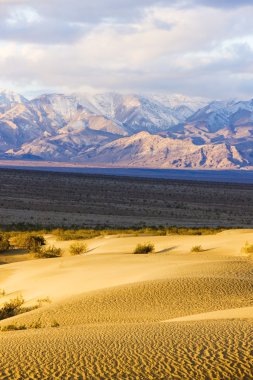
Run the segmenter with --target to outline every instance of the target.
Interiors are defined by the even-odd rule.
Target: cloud
[[[252,6],[252,0],[193,0],[193,3],[216,8],[229,8],[231,9],[232,7],[239,8],[245,6]]]
[[[78,0],[63,2],[59,0],[44,1],[26,0],[4,2],[0,0],[0,86],[7,85],[21,90],[34,91],[45,89],[69,92],[93,88],[99,90],[113,90],[129,92],[178,92],[209,97],[227,97],[253,94],[252,78],[253,44],[253,26],[249,7],[245,7],[250,2],[240,1],[241,6],[236,8],[236,2],[220,1],[194,0],[157,2],[152,0],[127,0],[123,2],[112,0],[101,1],[95,0],[91,2]]]

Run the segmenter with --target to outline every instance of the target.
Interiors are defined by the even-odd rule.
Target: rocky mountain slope
[[[218,101],[210,102],[200,98],[188,98],[183,96],[153,95],[126,95],[115,93],[62,95],[64,94],[49,94],[30,100],[10,91],[2,90],[0,94],[0,157],[6,159],[28,159],[77,162],[91,165],[140,167],[225,169],[253,167],[253,101]]]

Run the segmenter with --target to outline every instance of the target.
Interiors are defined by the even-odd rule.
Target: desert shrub
[[[251,254],[253,254],[253,244],[249,244],[247,241],[244,246],[243,246],[241,251],[244,253]]]
[[[203,251],[203,249],[201,245],[197,245],[195,247],[194,245],[191,249],[191,252],[194,253],[198,253]]]
[[[0,236],[0,253],[5,251],[9,250],[10,246],[9,238],[7,234],[1,233]]]
[[[135,249],[133,253],[136,254],[146,254],[154,252],[155,249],[154,244],[150,243],[146,243],[142,244],[138,244]]]
[[[5,303],[4,304],[1,308],[0,311],[0,320],[8,318],[16,315],[20,313],[21,312],[21,308],[24,303],[24,301],[23,297],[18,297],[16,298],[11,300]]]
[[[201,228],[197,228],[177,227],[167,227],[166,230],[168,236],[168,234],[177,235],[191,235],[195,236],[208,235],[214,235],[221,232],[225,230],[226,229],[218,227],[216,228],[209,227],[205,228],[206,227]]]
[[[56,328],[60,326],[60,324],[55,320],[51,323],[51,327],[52,327]]]
[[[14,235],[13,241],[14,245],[18,248],[21,248],[29,250],[31,252],[36,252],[40,250],[43,245],[45,245],[45,241],[44,237],[40,235],[36,235],[28,233],[23,233],[15,236]]]
[[[54,247],[56,246],[51,246],[40,249],[36,252],[35,253],[35,257],[38,258],[54,258],[61,257],[62,255],[62,250],[59,248]]]
[[[9,331],[22,330],[26,330],[27,328],[27,326],[25,325],[19,325],[11,324],[9,325],[3,326],[1,329],[1,331]]]
[[[70,254],[73,255],[80,255],[87,252],[87,246],[86,244],[82,244],[76,243],[77,244],[72,244],[70,247]]]
[[[38,320],[36,321],[32,323],[31,323],[29,327],[33,329],[38,329],[42,328],[42,324],[40,320]]]
[[[50,298],[48,297],[43,298],[37,299],[37,306],[40,307],[41,307],[46,304],[50,304],[52,302]]]
[[[101,235],[101,233],[99,230],[89,229],[66,230],[62,229],[56,229],[51,232],[58,238],[58,240],[66,241],[69,240],[73,240],[90,239]]]

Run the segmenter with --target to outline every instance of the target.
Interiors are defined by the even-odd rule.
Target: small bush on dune
[[[43,236],[31,234],[29,233],[24,233],[14,236],[13,241],[14,245],[18,248],[21,248],[29,250],[31,252],[36,252],[40,250],[43,245],[45,245],[45,240]]]
[[[35,253],[35,257],[38,258],[54,258],[61,257],[62,255],[62,250],[59,248],[54,247],[56,246],[50,246],[39,250],[36,252]]]
[[[135,249],[133,253],[136,254],[146,254],[154,252],[155,249],[154,244],[150,243],[146,243],[142,244],[138,244]]]
[[[56,328],[60,326],[60,324],[55,320],[51,323],[51,327]]]
[[[0,234],[0,253],[6,251],[10,249],[10,244],[8,235],[4,234]]]
[[[22,330],[26,330],[27,328],[27,326],[25,325],[17,325],[11,324],[9,325],[3,326],[1,329],[1,331],[11,331]]]
[[[50,298],[48,297],[43,298],[37,299],[37,306],[40,307],[45,306],[43,305],[50,304],[52,302]]]
[[[87,245],[85,244],[79,244],[77,243],[70,246],[70,254],[73,255],[80,255],[87,252]]]
[[[191,252],[194,253],[202,252],[203,250],[202,246],[200,245],[195,245],[197,246],[193,246],[191,249]]]
[[[18,297],[16,298],[11,300],[5,303],[4,304],[0,310],[0,320],[8,318],[16,315],[20,313],[21,312],[21,308],[24,303],[24,301],[23,297]]]
[[[247,241],[244,246],[244,248],[243,246],[241,250],[243,253],[252,254],[253,254],[253,244],[249,244]]]

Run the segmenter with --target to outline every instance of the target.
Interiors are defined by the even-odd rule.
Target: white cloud
[[[186,2],[170,2],[174,6],[154,5],[154,1],[137,1],[129,0],[120,5],[113,0],[107,0],[108,9],[97,9],[98,1],[90,2],[75,0],[71,3],[65,1],[59,8],[59,0],[37,2],[25,1],[21,7],[21,1],[4,3],[0,1],[0,10],[5,10],[0,16],[3,21],[0,25],[1,54],[0,59],[0,86],[5,82],[22,90],[24,88],[72,91],[93,87],[99,89],[127,91],[174,91],[210,97],[232,96],[242,95],[245,88],[245,96],[253,91],[248,79],[252,77],[253,24],[251,18],[253,7],[247,6],[245,1],[242,8],[228,7],[228,2],[223,2],[223,7],[207,7],[209,1],[198,1],[203,5],[185,7]],[[131,5],[134,7],[131,12],[126,7]]]

